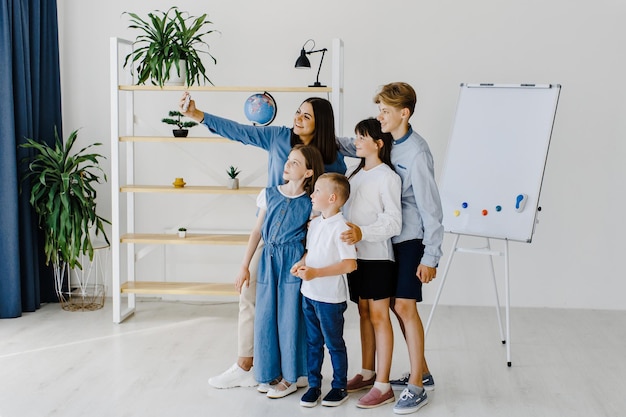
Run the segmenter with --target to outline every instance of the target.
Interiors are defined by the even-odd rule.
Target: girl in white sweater
[[[390,319],[390,298],[394,296],[396,288],[396,275],[391,237],[399,234],[402,226],[401,209],[401,179],[394,171],[390,159],[392,136],[381,131],[381,124],[372,118],[359,122],[355,129],[356,137],[355,141],[356,153],[361,159],[360,165],[349,175],[351,191],[350,197],[344,208],[344,214],[351,229],[342,234],[343,241],[357,245],[357,270],[347,275],[351,300],[357,303],[360,316],[360,324],[362,355],[362,371],[348,382],[348,392],[371,388],[369,392],[358,401],[357,408],[372,408],[395,401],[394,393],[389,383],[389,377],[393,348],[393,331]]]

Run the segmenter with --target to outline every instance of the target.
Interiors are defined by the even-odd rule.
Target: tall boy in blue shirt
[[[408,83],[394,82],[383,86],[373,99],[380,109],[377,118],[381,124],[381,130],[392,135],[391,161],[402,182],[401,204],[402,208],[402,229],[400,234],[392,238],[397,269],[398,285],[391,306],[400,323],[408,349],[411,369],[403,378],[391,382],[392,387],[402,386],[403,391],[393,410],[397,414],[407,414],[415,412],[428,402],[426,391],[434,389],[434,381],[426,363],[424,353],[424,329],[415,303],[422,301],[421,286],[435,279],[437,266],[442,253],[441,248],[444,231],[442,223],[443,217],[440,198],[434,175],[433,157],[425,140],[411,128],[409,121],[414,112],[417,99],[414,89]],[[344,154],[351,156],[357,154],[350,138],[337,138]]]

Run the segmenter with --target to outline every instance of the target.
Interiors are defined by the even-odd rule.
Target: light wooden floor
[[[235,360],[237,304],[229,300],[206,303],[148,301],[138,302],[138,313],[121,325],[112,324],[110,303],[107,299],[108,306],[96,312],[64,312],[56,305],[46,305],[41,310],[18,319],[0,321],[0,417],[86,416],[95,417],[144,416],[148,417],[199,416],[370,416],[393,415],[391,404],[371,411],[358,409],[354,406],[361,393],[351,394],[349,402],[337,408],[304,409],[298,405],[301,392],[280,400],[269,400],[252,388],[224,390],[211,389],[206,382],[207,378],[227,368]],[[468,416],[495,417],[626,416],[626,312],[540,309],[512,309],[512,368],[506,366],[505,349],[499,339],[494,310],[489,308],[439,306],[427,342],[427,358],[437,384],[436,391],[429,395],[430,403],[415,414],[423,417]],[[352,304],[347,313],[346,339],[350,357],[350,376],[361,368],[356,307]],[[408,361],[400,333],[396,330],[396,347],[392,375],[396,376],[406,369]],[[325,392],[331,373],[327,359],[325,366]],[[420,306],[424,319],[430,306]]]

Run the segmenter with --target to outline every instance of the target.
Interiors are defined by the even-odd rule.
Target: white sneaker
[[[252,387],[257,385],[252,369],[252,368],[248,371],[244,370],[236,363],[219,375],[209,378],[208,383],[212,386],[219,389],[223,389],[239,387]]]

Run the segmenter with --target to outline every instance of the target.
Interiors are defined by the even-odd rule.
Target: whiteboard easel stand
[[[440,284],[425,327],[424,333],[426,337],[436,308],[438,304],[455,252],[477,254],[490,256],[490,267],[494,288],[496,303],[496,311],[499,327],[501,342],[506,345],[507,366],[511,368],[512,362],[511,363],[510,322],[510,301],[509,278],[509,262],[508,239],[504,239],[505,244],[503,252],[491,250],[490,239],[486,238],[487,242],[485,247],[479,248],[465,248],[457,247],[461,234],[455,234],[452,250],[444,268]],[[493,260],[493,256],[504,256],[505,296],[505,306],[506,338],[504,335],[500,310],[500,304]]]

